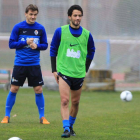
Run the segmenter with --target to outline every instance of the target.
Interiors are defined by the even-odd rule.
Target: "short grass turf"
[[[120,96],[120,92],[96,92],[98,91],[90,92],[85,92],[83,91],[81,96],[80,103],[79,112],[77,116],[76,122],[74,126],[74,131],[76,132],[76,136],[74,137],[71,136],[70,139],[83,140],[140,140],[140,91],[132,92],[133,96],[133,100],[130,102],[125,102],[121,101]],[[28,89],[21,88],[17,95],[16,102],[12,110],[11,114],[10,123],[8,124],[0,124],[0,140],[8,140],[8,138],[16,136],[21,138],[23,140],[58,140],[62,139],[61,135],[63,131],[62,125],[62,121],[60,111],[60,97],[58,91],[50,91],[43,89],[45,100],[45,116],[51,124],[49,125],[43,125],[39,123],[39,117],[37,108],[35,102],[35,98],[34,93],[32,88],[26,88]],[[2,120],[5,114],[5,105],[6,99],[8,92],[0,88],[0,119]]]

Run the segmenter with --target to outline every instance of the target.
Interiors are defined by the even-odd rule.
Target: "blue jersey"
[[[51,57],[55,57],[57,56],[57,52],[61,41],[61,27],[60,27],[58,28],[57,28],[52,39],[50,51],[50,55]],[[95,47],[93,38],[91,34],[92,33],[89,33],[89,37],[88,41],[87,52],[88,52],[87,54],[87,58],[92,60],[94,56],[95,51]],[[77,29],[75,29],[69,26],[70,31],[73,36],[77,37],[81,35],[83,28],[81,26]]]
[[[23,21],[15,25],[11,33],[11,35],[9,41],[9,48],[12,49],[16,49],[16,53],[15,58],[14,65],[21,66],[27,66],[40,65],[40,50],[46,50],[48,46],[47,39],[47,37],[45,29],[42,25],[36,22],[33,24],[29,24],[25,21]],[[27,39],[29,39],[30,38],[34,38],[34,43],[37,44],[37,49],[31,49],[29,45],[27,43]]]

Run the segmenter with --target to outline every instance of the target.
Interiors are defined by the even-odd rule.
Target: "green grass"
[[[133,100],[130,102],[122,102],[119,97],[120,96],[120,92],[83,92],[81,98],[79,111],[76,122],[74,126],[74,130],[76,131],[77,137],[70,137],[70,139],[83,140],[139,140],[140,138],[140,92],[133,92]],[[43,125],[39,123],[39,117],[37,108],[35,104],[35,99],[33,89],[29,88],[27,89],[20,89],[18,93],[16,102],[11,113],[11,118],[9,124],[0,124],[0,140],[6,140],[11,137],[16,136],[21,138],[24,140],[59,140],[63,139],[60,137],[63,131],[61,118],[60,111],[60,99],[59,92],[49,91],[44,89],[45,105],[45,117],[52,123],[49,125]],[[8,92],[4,91],[1,88],[0,93],[0,119],[4,118],[5,110],[5,103]],[[12,117],[15,115],[16,113],[16,117]]]

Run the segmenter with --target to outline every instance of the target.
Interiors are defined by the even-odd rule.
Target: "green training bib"
[[[61,40],[60,45],[58,50],[57,61],[57,72],[60,72],[65,75],[68,76],[75,78],[81,78],[85,77],[86,71],[85,63],[86,63],[87,50],[87,46],[89,35],[89,31],[83,28],[82,33],[79,37],[75,37],[71,34],[69,29],[69,25],[64,25],[66,26],[61,26]]]

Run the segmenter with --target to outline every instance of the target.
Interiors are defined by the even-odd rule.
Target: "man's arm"
[[[59,83],[59,77],[57,73],[56,66],[56,57],[52,57],[51,55],[51,62],[52,72],[54,76],[57,83]]]
[[[86,72],[88,72],[88,70],[92,61],[91,59],[86,58]]]
[[[94,41],[92,36],[90,32],[88,43],[88,48],[87,46],[88,50],[86,61],[86,72],[88,72],[88,70],[92,61],[94,57],[95,49]]]
[[[51,61],[52,73],[57,71],[56,68],[56,57],[51,57]]]
[[[59,83],[59,77],[57,73],[56,62],[57,52],[60,44],[61,38],[61,28],[57,28],[52,39],[50,50],[51,63],[52,71],[53,74],[57,83]]]
[[[47,37],[47,36],[44,26],[42,30],[42,35],[40,39],[40,44],[37,44],[36,48],[37,47],[36,49],[39,50],[46,50],[48,48]]]
[[[9,48],[12,49],[18,49],[22,48],[27,45],[27,42],[25,41],[20,41],[18,40],[19,36],[19,29],[17,25],[15,25],[11,33],[9,41]]]
[[[61,28],[57,28],[52,39],[50,50],[51,63],[52,69],[52,73],[56,71],[57,71],[56,68],[56,58],[58,49],[60,44],[61,38]]]

